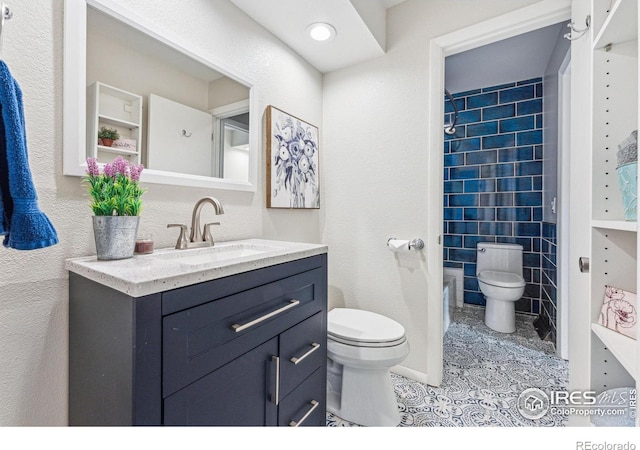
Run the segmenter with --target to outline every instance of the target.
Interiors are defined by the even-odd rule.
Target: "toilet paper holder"
[[[422,239],[418,238],[413,238],[415,239],[410,240],[408,244],[409,250],[422,250],[424,247],[424,242]],[[388,247],[390,242],[397,239],[398,238],[392,237],[387,240],[387,245]]]

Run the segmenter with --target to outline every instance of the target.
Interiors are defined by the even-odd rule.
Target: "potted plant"
[[[117,130],[115,129],[105,127],[101,127],[98,133],[98,138],[102,141],[102,145],[109,147],[112,147],[113,141],[119,139],[120,136]]]
[[[119,156],[111,163],[105,163],[102,174],[95,158],[87,158],[87,174],[84,180],[87,184],[91,200],[90,207],[94,213],[93,220],[94,234],[98,260],[105,260],[123,259],[133,257],[140,213],[142,208],[141,196],[145,192],[139,185],[140,175],[143,169],[143,165],[135,165]]]

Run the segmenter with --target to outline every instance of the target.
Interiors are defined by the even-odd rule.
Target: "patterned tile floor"
[[[392,373],[392,379],[402,418],[399,427],[482,427],[486,426],[503,427],[565,427],[566,417],[548,414],[537,420],[526,419],[517,411],[516,404],[519,394],[528,388],[536,387],[548,392],[554,390],[566,390],[568,381],[568,362],[555,356],[554,345],[549,342],[541,341],[533,327],[533,317],[517,315],[516,333],[504,334],[493,331],[484,325],[482,308],[466,307],[456,311],[454,319],[444,338],[444,370],[443,383],[437,389]],[[359,426],[327,412],[327,426]]]

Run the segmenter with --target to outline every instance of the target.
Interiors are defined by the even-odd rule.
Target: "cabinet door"
[[[275,384],[272,356],[278,353],[278,339],[274,338],[255,348],[165,399],[164,404],[164,425],[170,425],[239,426],[237,425],[256,426],[277,425],[277,406],[268,400],[273,395],[272,388]]]
[[[326,426],[326,367],[324,366],[318,369],[285,398],[280,402],[278,414],[278,426]]]

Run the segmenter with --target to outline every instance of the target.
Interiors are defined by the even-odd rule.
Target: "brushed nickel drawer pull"
[[[314,343],[311,344],[312,348],[300,357],[293,357],[289,360],[292,362],[296,365],[301,362],[307,357],[314,352],[320,347],[320,344],[314,342]]]
[[[271,401],[276,405],[280,404],[279,403],[279,395],[280,373],[280,358],[276,356],[272,356],[272,362],[275,368],[274,387],[274,392],[272,395]]]
[[[289,424],[290,427],[297,427],[301,425],[313,412],[319,405],[319,402],[313,399],[310,403],[312,406],[299,421],[295,422],[297,421],[292,420]]]
[[[298,300],[290,300],[289,304],[283,307],[269,313],[256,319],[241,325],[239,324],[235,324],[231,327],[235,332],[239,332],[258,324],[259,323],[281,313],[285,311],[298,305],[301,302]]]

